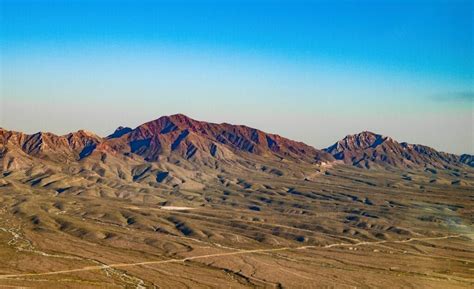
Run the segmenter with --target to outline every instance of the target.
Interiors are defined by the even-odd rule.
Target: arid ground
[[[46,288],[367,288],[472,288],[474,283],[473,200],[474,175],[472,171],[456,173],[440,171],[432,172],[362,169],[341,165],[313,168],[314,174],[306,178],[285,177],[291,166],[281,166],[282,176],[275,177],[266,173],[243,174],[237,179],[235,173],[201,176],[204,186],[185,189],[166,189],[152,188],[143,181],[126,183],[80,172],[68,174],[52,174],[42,169],[13,172],[0,178],[1,221],[0,228],[0,288],[21,287]],[[77,192],[72,189],[60,191],[64,186],[88,188]]]
[[[391,138],[369,132],[348,136],[324,150],[245,126],[202,122],[182,115],[162,117],[133,129],[121,127],[105,139],[84,130],[62,136],[47,133],[28,134],[0,129],[0,287],[65,288],[420,288],[472,288],[474,284],[474,181],[473,156],[444,153],[425,146],[397,142]]]

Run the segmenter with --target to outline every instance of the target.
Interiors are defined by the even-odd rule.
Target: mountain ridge
[[[78,161],[94,154],[137,155],[150,162],[156,162],[164,158],[176,160],[180,158],[210,165],[218,161],[233,161],[242,157],[249,158],[255,156],[272,159],[319,164],[336,162],[363,168],[370,168],[374,166],[389,166],[403,168],[412,168],[429,167],[445,169],[467,166],[474,167],[474,156],[467,154],[458,155],[441,152],[427,146],[396,141],[390,137],[368,131],[346,136],[332,145],[321,150],[301,142],[288,139],[276,134],[267,133],[244,125],[236,125],[225,123],[212,123],[193,119],[183,114],[176,114],[168,116],[163,116],[140,125],[133,129],[128,127],[118,127],[115,132],[106,137],[101,137],[91,132],[81,130],[63,135],[57,135],[47,132],[39,132],[32,135],[0,128],[0,156],[4,155],[10,150],[17,150],[29,156],[60,160]]]
[[[438,151],[428,146],[417,144],[410,144],[406,142],[399,142],[390,137],[368,131],[364,131],[360,133],[349,135],[323,150],[331,154],[335,159],[340,160],[347,164],[351,164],[355,166],[369,168],[374,165],[380,165],[387,164],[393,166],[407,168],[411,168],[429,165],[436,168],[451,168],[455,166],[467,165],[472,167],[468,154],[458,155]]]

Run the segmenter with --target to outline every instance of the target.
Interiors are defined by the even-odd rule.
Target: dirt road
[[[403,240],[395,240],[391,241],[387,240],[369,242],[347,243],[336,243],[323,246],[312,246],[290,247],[285,247],[270,249],[240,250],[233,252],[211,254],[188,257],[180,259],[174,259],[150,261],[131,263],[119,263],[107,265],[88,266],[81,268],[55,271],[35,273],[28,273],[16,274],[0,275],[0,279],[34,276],[41,276],[72,273],[113,268],[121,268],[145,265],[155,265],[169,263],[176,263],[189,261],[199,259],[230,256],[236,255],[253,254],[275,252],[281,251],[315,249],[323,249],[337,247],[372,245],[388,243],[407,243],[415,241],[444,240],[443,239],[466,237],[471,237],[472,234],[467,235],[459,234],[454,235],[450,235],[438,237],[414,238],[411,238]]]

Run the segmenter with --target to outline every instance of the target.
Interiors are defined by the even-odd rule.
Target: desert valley
[[[347,136],[328,148],[321,149],[242,125],[207,123],[179,114],[162,117],[134,128],[121,127],[105,138],[83,130],[60,136],[50,133],[27,134],[0,128],[0,288],[297,288],[472,288],[474,284],[474,156],[445,153],[423,145],[409,144],[367,131]]]

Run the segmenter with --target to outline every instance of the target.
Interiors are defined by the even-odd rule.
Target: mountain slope
[[[461,154],[463,155],[459,156],[459,160],[460,162],[465,164],[471,167],[474,167],[474,155],[465,154]]]
[[[437,151],[430,147],[416,144],[400,143],[389,137],[366,131],[356,134],[347,136],[324,150],[334,156],[335,159],[343,161],[344,163],[353,165],[359,167],[369,168],[374,165],[391,166],[402,168],[431,167],[442,169],[447,169],[462,166],[469,163],[468,154],[462,157],[452,154]]]
[[[165,116],[141,125],[123,134],[117,132],[112,135],[104,142],[102,146],[113,150],[137,154],[150,161],[157,161],[161,156],[178,155],[186,159],[199,160],[214,158],[219,159],[233,159],[238,155],[255,155],[272,158],[289,159],[296,161],[314,162],[319,161],[329,161],[333,160],[332,156],[303,143],[290,140],[274,134],[269,134],[259,130],[245,126],[239,125],[209,123],[195,120],[181,114]]]
[[[81,158],[87,156],[103,139],[92,133],[82,130],[61,136],[50,133],[39,132],[31,135],[19,132],[5,130],[0,128],[0,151],[1,155],[5,155],[9,151],[15,151],[20,154],[25,154],[34,157],[42,158],[57,161],[72,160]]]

